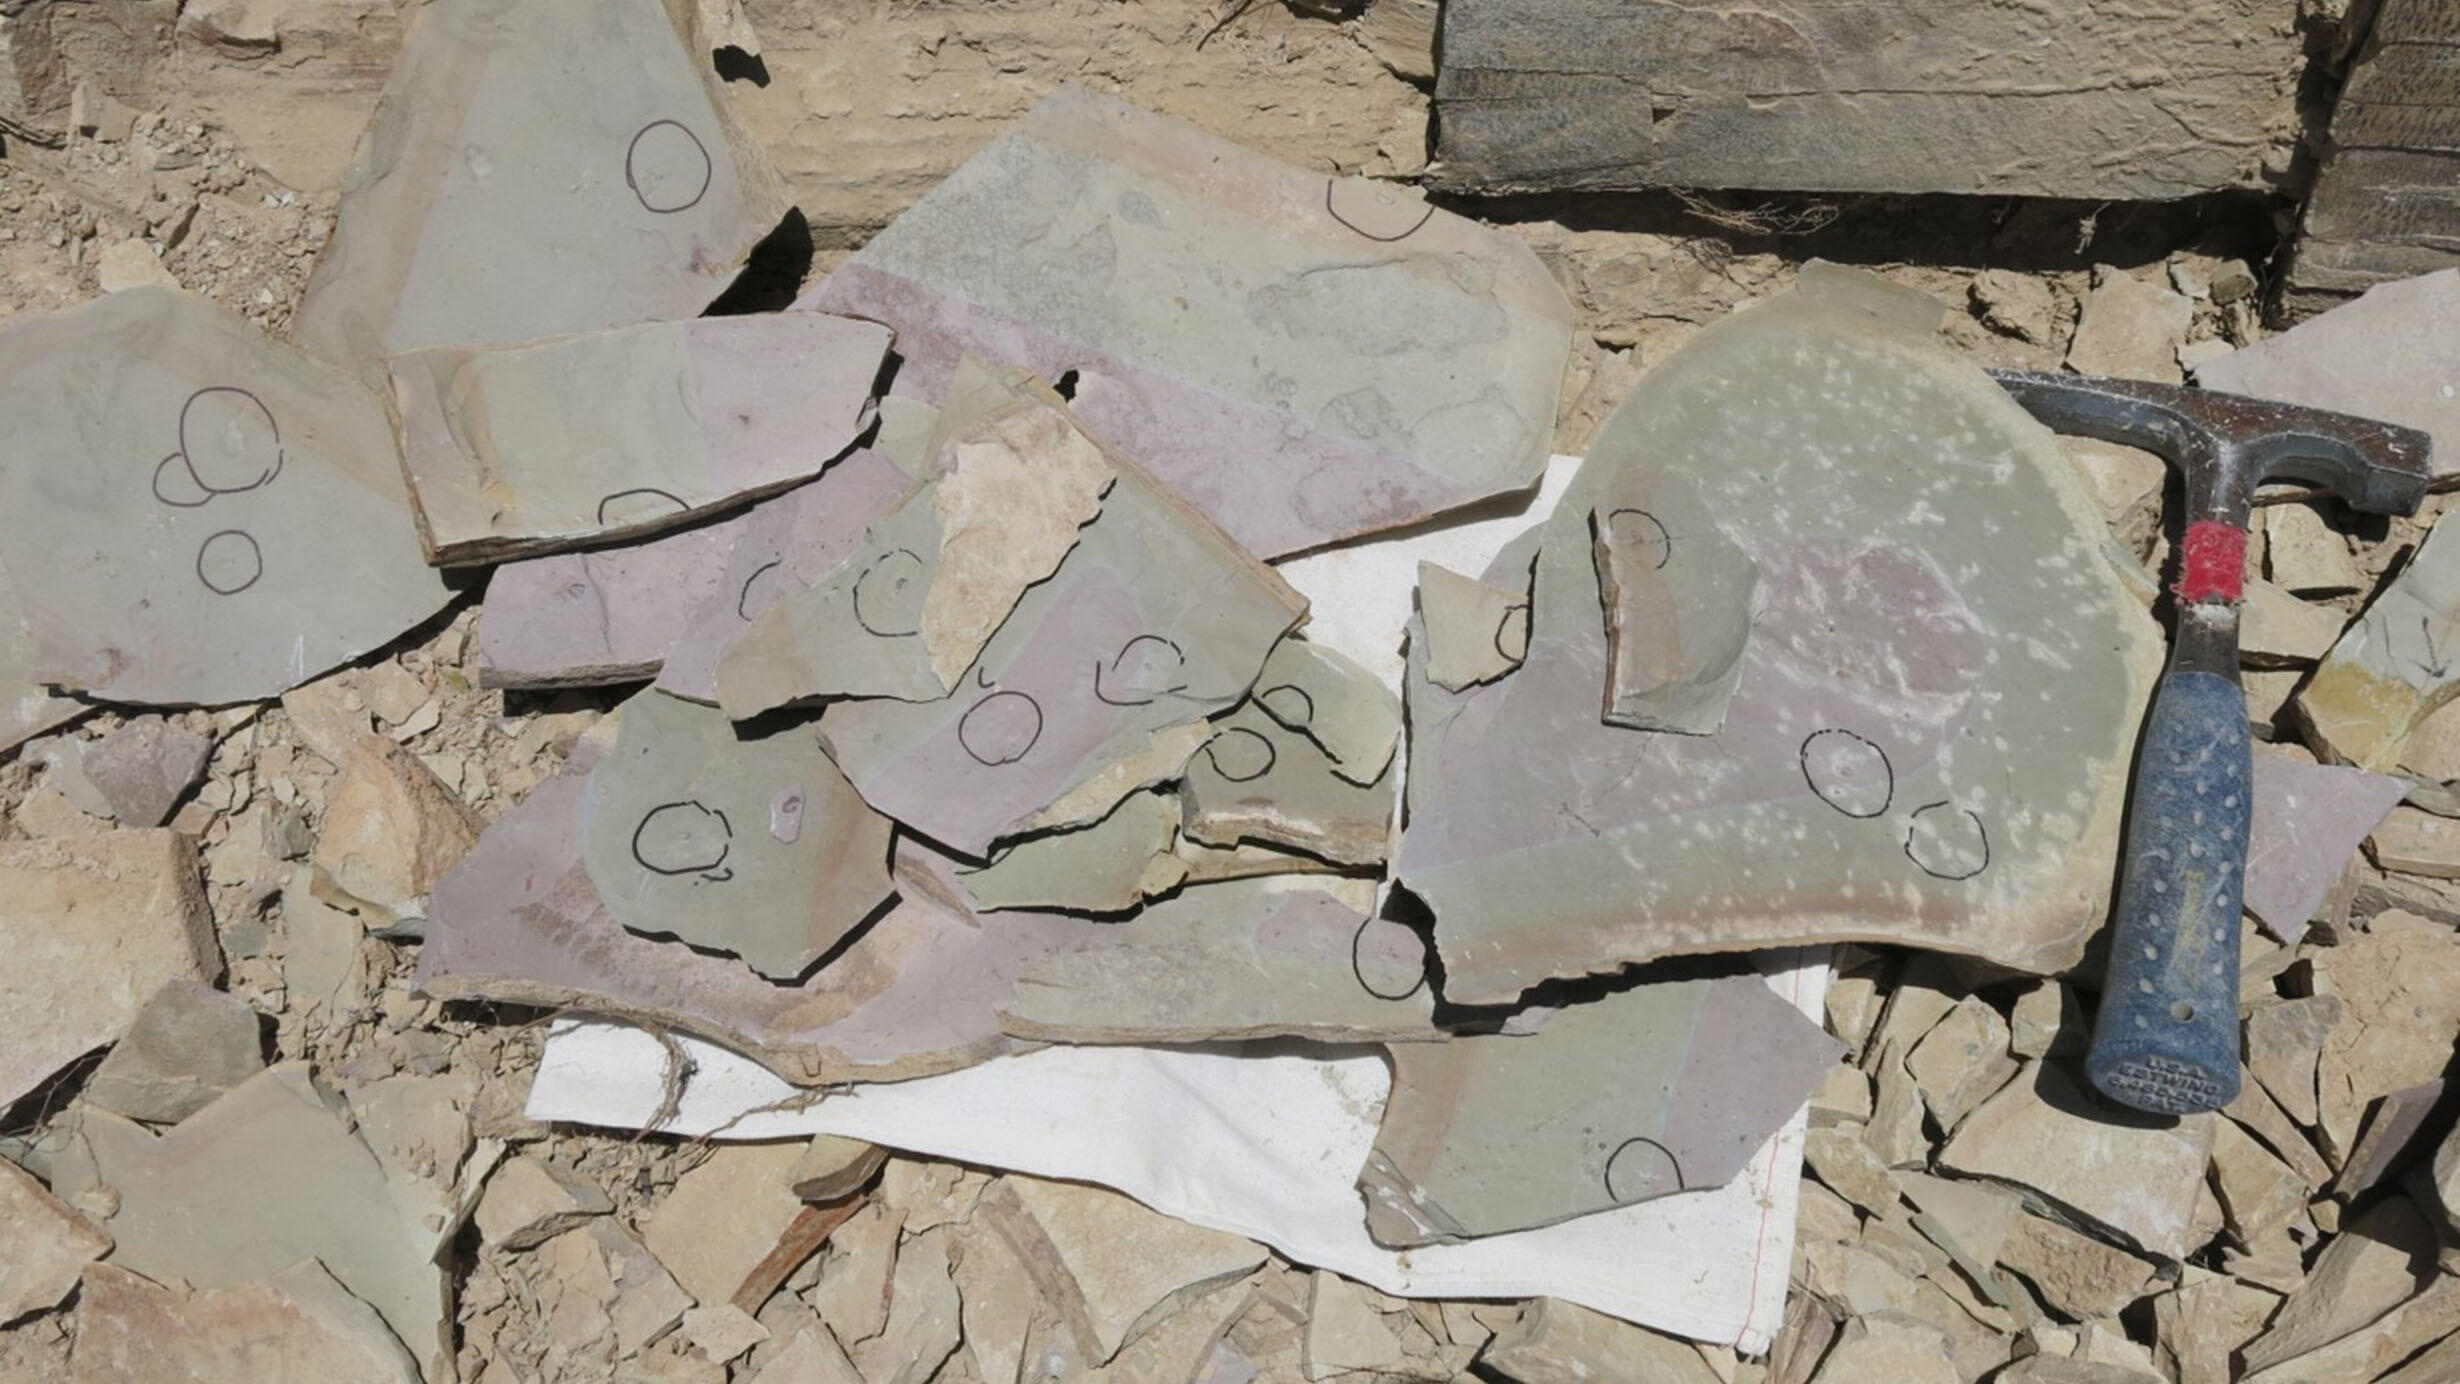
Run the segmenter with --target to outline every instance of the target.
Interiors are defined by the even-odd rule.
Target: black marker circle
[[[1884,751],[1877,744],[1850,731],[1830,727],[1813,733],[1803,741],[1798,755],[1806,784],[1822,801],[1850,818],[1867,819],[1883,816],[1893,801],[1893,769]]]
[[[1410,998],[1426,985],[1428,968],[1425,937],[1406,925],[1388,918],[1372,917],[1363,920],[1352,939],[1353,976],[1367,993],[1382,1000],[1397,1001]],[[1399,942],[1391,935],[1396,932],[1406,937],[1406,945],[1414,954],[1414,961],[1404,962],[1393,956],[1367,956],[1368,936],[1371,929],[1386,948]],[[1402,979],[1410,981],[1406,988],[1399,986]]]
[[[1608,1159],[1604,1180],[1609,1197],[1618,1204],[1626,1204],[1653,1196],[1683,1191],[1685,1186],[1678,1161],[1671,1152],[1653,1138],[1634,1137],[1619,1144]]]
[[[670,214],[690,209],[705,196],[713,177],[713,163],[704,145],[692,131],[673,119],[660,119],[642,128],[631,140],[625,160],[625,180],[645,209],[656,214]],[[688,198],[679,191],[685,185],[693,186]]]
[[[1043,726],[1043,717],[1038,702],[1028,694],[1012,690],[997,691],[977,701],[961,719],[958,732],[961,745],[976,762],[990,768],[1013,763],[1028,755],[1037,742]]]
[[[1315,708],[1311,693],[1293,684],[1282,684],[1255,694],[1257,702],[1283,724],[1304,728],[1312,724]],[[1299,709],[1292,711],[1274,703],[1275,696],[1280,696],[1285,703],[1295,699]]]
[[[1140,634],[1127,640],[1106,667],[1098,661],[1094,669],[1094,691],[1097,699],[1111,706],[1141,706],[1185,689],[1185,684],[1177,680],[1185,665],[1184,652],[1176,642],[1158,634]]]
[[[249,390],[233,386],[215,386],[197,390],[183,403],[178,424],[179,461],[199,491],[209,496],[245,492],[268,484],[280,473],[284,460],[278,427],[269,409]],[[161,495],[158,475],[156,493]]]
[[[1942,880],[1961,881],[1979,875],[1989,864],[1990,850],[1986,827],[1979,815],[1943,800],[1916,808],[1909,821],[1904,852],[1924,872]]]
[[[219,595],[233,595],[251,588],[262,576],[263,566],[261,548],[253,537],[241,530],[231,529],[212,533],[200,546],[195,563],[198,580],[209,590]]]
[[[927,568],[920,556],[909,549],[897,548],[880,555],[857,578],[850,595],[857,624],[871,635],[886,638],[911,636],[919,633],[922,597],[927,595],[928,586],[921,584]]]
[[[597,520],[601,525],[617,522],[610,514],[610,507],[621,501],[636,497],[653,496],[668,502],[678,514],[688,512],[691,506],[678,496],[654,487],[638,487],[611,493],[601,499],[597,507]],[[621,521],[628,523],[639,523],[656,516],[646,515],[636,519]]]
[[[1268,738],[1247,727],[1231,727],[1218,733],[1201,748],[1219,776],[1231,782],[1249,782],[1269,773],[1277,761],[1277,750]],[[1232,743],[1231,758],[1243,773],[1223,765],[1221,748],[1227,742]]]
[[[1530,606],[1524,603],[1507,606],[1499,618],[1492,642],[1498,655],[1508,661],[1516,664],[1526,659],[1529,637],[1529,622]],[[1515,617],[1519,618],[1515,629]]]
[[[751,593],[754,586],[764,574],[782,565],[782,559],[775,559],[763,564],[754,570],[744,581],[739,592],[737,606],[738,617],[748,622],[754,617],[748,607]]]
[[[1644,561],[1653,549],[1655,557],[1651,565],[1655,569],[1664,569],[1671,556],[1671,535],[1661,521],[1648,511],[1635,508],[1619,508],[1609,512],[1604,521],[1611,541],[1627,532],[1630,536],[1629,541],[1636,554]],[[1618,533],[1617,525],[1624,521],[1638,521]]]
[[[724,813],[694,800],[663,803],[644,814],[631,839],[630,850],[637,864],[657,875],[670,876],[705,873],[720,868],[731,851],[731,825]],[[661,838],[645,842],[655,824]],[[708,832],[708,822],[715,822],[715,833]]]
[[[1342,215],[1335,204],[1336,179],[1328,178],[1326,183],[1325,204],[1328,215],[1348,229],[1364,238],[1381,243],[1392,243],[1408,238],[1426,225],[1434,213],[1435,207],[1429,202],[1418,220],[1405,230],[1393,235],[1379,235],[1366,230]]]

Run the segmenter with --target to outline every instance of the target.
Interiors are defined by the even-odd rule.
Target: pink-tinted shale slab
[[[805,305],[885,322],[896,329],[903,363],[892,390],[936,403],[963,354],[1025,366],[1051,381],[1073,379],[1075,408],[1099,436],[1141,461],[1251,550],[1269,558],[1402,524],[1535,483],[1543,468],[1569,342],[1569,303],[1531,251],[1513,239],[1377,183],[1293,167],[1110,97],[1071,87],[1057,91],[883,231],[807,296]]]
[[[564,687],[618,683],[657,676],[663,689],[699,700],[712,700],[715,651],[779,594],[836,565],[875,518],[893,508],[912,484],[885,456],[857,447],[811,481],[731,517],[622,547],[552,555],[505,564],[490,578],[479,626],[483,684],[492,687]]]
[[[2290,756],[2258,752],[2254,760],[2252,823],[2243,887],[2243,906],[2283,940],[2295,943],[2360,845],[2411,788],[2409,780],[2350,767],[2312,764]]]

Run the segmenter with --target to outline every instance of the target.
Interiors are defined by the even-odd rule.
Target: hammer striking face
[[[2152,451],[2180,469],[2187,505],[2179,547],[2176,631],[2169,663],[2142,732],[2114,916],[2109,970],[2086,1072],[2105,1096],[2150,1113],[2181,1114],[2225,1106],[2240,1087],[2237,1015],[2239,912],[2252,798],[2250,737],[2238,667],[2238,629],[2249,512],[2257,486],[2270,479],[2300,480],[2328,488],[2353,508],[2374,513],[2412,513],[2426,493],[2430,442],[2421,432],[2354,416],[2148,382],[1995,370],[1994,377],[2020,403],[2052,429]]]

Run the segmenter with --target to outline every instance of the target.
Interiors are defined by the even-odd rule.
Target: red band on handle
[[[2184,602],[2214,601],[2233,604],[2242,600],[2244,567],[2248,537],[2247,531],[2222,521],[2204,520],[2189,525],[2183,537],[2180,577],[2172,592]]]

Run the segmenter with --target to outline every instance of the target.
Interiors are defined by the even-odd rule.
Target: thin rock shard
[[[1372,891],[1357,882],[1271,878],[1198,886],[1147,906],[1132,919],[1104,928],[1090,945],[1038,959],[1023,968],[1000,1012],[1004,1029],[1017,1037],[1069,1043],[1182,1043],[1273,1037],[1345,1042],[1437,1039],[1427,941],[1405,924],[1370,916],[1357,905],[1371,903]],[[1361,885],[1346,902],[1333,888],[1346,882]]]
[[[895,891],[888,873],[892,825],[868,807],[829,759],[809,723],[764,734],[742,733],[722,713],[651,689],[623,704],[614,745],[591,769],[581,806],[584,861],[597,892],[620,923],[644,935],[677,937],[696,946],[738,956],[763,975],[784,980],[799,976],[880,908]]]
[[[2072,966],[2103,914],[2133,734],[2159,658],[2157,634],[2105,561],[2098,520],[2048,433],[1933,335],[1937,304],[1857,273],[1813,265],[1793,291],[1710,328],[1649,376],[1609,423],[1538,542],[1529,660],[1507,679],[1457,695],[1435,687],[1418,655],[1408,690],[1413,728],[1410,813],[1396,875],[1434,911],[1450,1000],[1498,1004],[1549,978],[1595,973],[1665,954],[1866,938],[1970,954],[2031,972]],[[1599,719],[1610,667],[1589,516],[1630,472],[1684,476],[1759,570],[1761,595],[1723,727],[1713,736],[1633,732]],[[1529,557],[1518,544],[1496,559],[1497,580]],[[1752,381],[1753,407],[1732,403],[1741,379]]]
[[[1391,1047],[1394,1084],[1372,1152],[1359,1178],[1370,1232],[1382,1246],[1401,1248],[1533,1228],[1653,1198],[1723,1186],[1792,1118],[1845,1049],[1754,975],[1646,983],[1554,1012],[1535,1034],[1456,1036],[1443,1043]]]
[[[957,871],[957,877],[977,907],[986,911],[1023,908],[1118,914],[1179,885],[1188,875],[1188,866],[1173,854],[1182,810],[1175,795],[1141,791],[1128,797],[1099,822],[1077,829],[1027,837],[1003,849],[988,866]]]
[[[1183,833],[1196,842],[1217,847],[1258,844],[1302,852],[1342,865],[1380,865],[1388,855],[1397,795],[1394,773],[1364,787],[1339,775],[1336,764],[1313,739],[1291,730],[1252,702],[1219,721],[1217,732],[1188,763],[1183,795],[1186,805]]]
[[[781,181],[755,142],[737,126],[709,56],[713,46],[683,10],[652,0],[445,0],[421,6],[343,183],[339,219],[311,277],[291,334],[300,346],[380,383],[385,358],[433,347],[519,342],[697,315],[731,283],[754,245],[777,226],[790,205]]]
[[[1687,477],[1663,471],[1627,468],[1608,481],[1590,514],[1594,564],[1604,610],[1609,669],[1602,716],[1605,722],[1630,728],[1707,735],[1720,728],[1742,671],[1742,658],[1759,597],[1759,571],[1749,554],[1726,534]]]
[[[840,766],[875,808],[962,855],[980,860],[996,840],[1021,832],[1080,787],[1102,782],[1093,816],[1145,781],[1153,764],[1177,754],[1185,728],[1244,700],[1274,645],[1303,617],[1306,602],[1285,582],[1125,454],[1109,452],[1116,479],[1096,516],[1052,574],[1024,591],[952,695],[921,703],[881,698],[833,702],[822,717],[822,730]],[[721,704],[728,703],[727,665],[721,664]],[[758,625],[732,652],[742,653],[760,634]],[[765,695],[728,708],[765,704]],[[1113,773],[1132,762],[1138,773]]]
[[[880,325],[814,313],[780,313],[660,322],[498,348],[443,347],[404,354],[386,363],[422,543],[431,561],[444,566],[484,563],[647,536],[810,479],[850,446],[872,420],[871,395],[890,341]]]
[[[926,702],[949,696],[1028,587],[1047,578],[1078,542],[1081,528],[1097,516],[1116,474],[1102,447],[1075,424],[1061,399],[1022,371],[998,373],[971,360],[961,367],[934,432],[932,478],[900,508],[875,523],[860,546],[828,577],[765,610],[720,656],[717,669],[718,703],[739,720],[782,705],[828,697],[884,697]]]
[[[2295,700],[2296,712],[2333,760],[2384,773],[2396,769],[2410,734],[2428,715],[2460,693],[2460,525],[2439,521],[2395,579],[2378,594],[2359,619],[2347,627]]]
[[[892,223],[809,294],[805,304],[889,323],[905,358],[893,392],[938,401],[960,357],[972,352],[1025,364],[1049,380],[1075,374],[1074,408],[1092,431],[1136,458],[1250,549],[1269,558],[1402,524],[1535,483],[1543,467],[1569,342],[1570,305],[1531,251],[1511,238],[1378,183],[1292,167],[1103,95],[1073,87],[1059,89]]]
[[[384,644],[443,607],[451,592],[420,555],[385,407],[374,392],[278,343],[210,302],[172,289],[142,286],[61,313],[22,321],[0,335],[0,411],[10,422],[0,446],[0,559],[24,615],[35,680],[114,701],[151,704],[217,704],[268,698]]]

